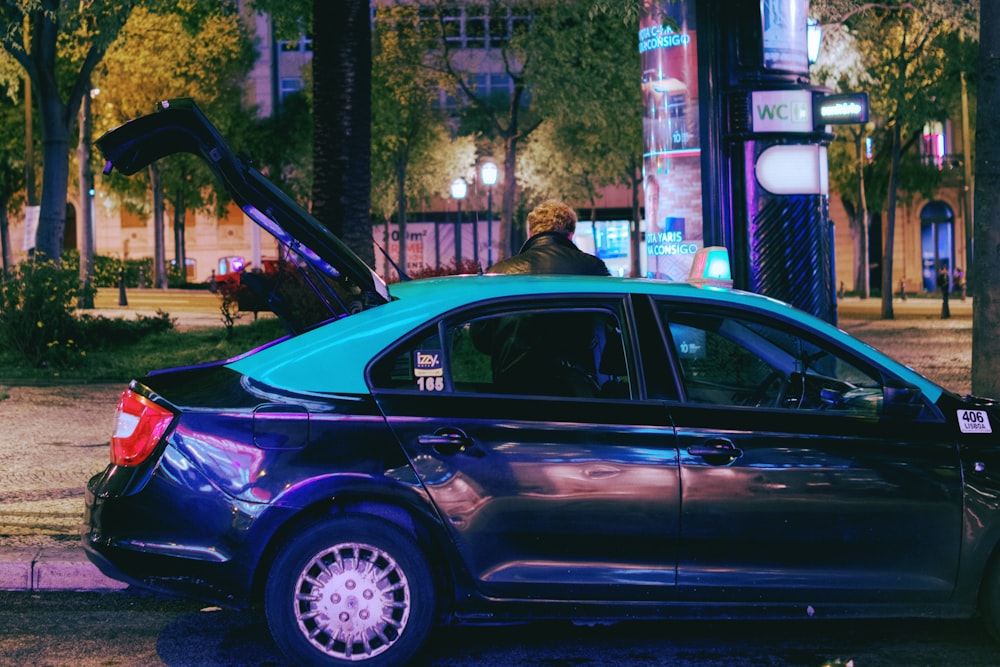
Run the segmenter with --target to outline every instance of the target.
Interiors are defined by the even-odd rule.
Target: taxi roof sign
[[[687,282],[694,285],[704,285],[720,287],[732,287],[731,270],[728,251],[725,247],[717,246],[710,246],[698,249],[693,261]]]

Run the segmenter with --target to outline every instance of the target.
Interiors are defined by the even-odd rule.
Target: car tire
[[[383,521],[355,516],[344,516],[307,525],[277,555],[265,584],[264,612],[276,644],[297,664],[310,665],[362,664],[368,666],[403,665],[412,658],[426,640],[435,619],[435,593],[429,567],[415,541],[399,529]]]

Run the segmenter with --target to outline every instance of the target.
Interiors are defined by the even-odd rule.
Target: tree
[[[481,141],[501,143],[503,156],[500,230],[498,244],[498,260],[510,255],[517,184],[517,163],[519,147],[540,124],[541,120],[531,107],[528,91],[534,60],[528,36],[534,28],[534,13],[541,3],[554,6],[558,3],[519,2],[515,0],[486,0],[483,4],[465,9],[480,12],[484,19],[488,17],[490,28],[490,47],[498,54],[501,71],[497,73],[510,82],[507,90],[499,94],[479,86],[474,79],[478,63],[467,62],[468,54],[457,48],[451,38],[448,16],[455,8],[445,0],[421,0],[429,15],[435,16],[439,28],[437,49],[433,56],[436,69],[450,78],[468,105],[463,108],[463,129],[473,131]]]
[[[551,167],[562,177],[555,180],[577,185],[578,192],[566,192],[564,196],[581,196],[595,207],[599,188],[613,184],[628,185],[632,192],[632,273],[639,276],[640,240],[639,194],[642,183],[643,132],[641,115],[640,62],[636,49],[637,21],[621,21],[605,14],[593,15],[585,5],[556,5],[536,18],[537,25],[530,35],[536,64],[531,74],[531,87],[535,107],[550,129],[551,143],[558,148],[558,162]]]
[[[275,23],[275,33],[282,39],[296,39],[303,34],[310,34],[313,46],[313,183],[311,213],[370,265],[374,263],[370,210],[370,178],[371,55],[370,0],[251,0],[251,6],[270,14]]]
[[[406,232],[408,201],[411,195],[406,186],[411,163],[428,163],[431,152],[447,138],[441,114],[434,110],[433,101],[443,82],[440,76],[413,55],[426,53],[433,43],[427,24],[422,21],[415,6],[379,4],[376,15],[372,80],[372,156],[373,188],[379,177],[394,182],[394,197],[400,237],[398,263],[404,271],[407,265],[406,248]]]
[[[1000,256],[995,250],[1000,247],[1000,3],[985,2],[980,15],[979,61],[980,65],[977,113],[975,201],[975,245],[974,280],[971,284],[973,299],[973,339],[972,388],[974,395],[1000,397],[1000,355],[996,354],[996,336],[1000,326],[1000,300],[997,287],[1000,283]]]
[[[7,270],[13,268],[13,252],[10,239],[8,214],[10,207],[22,193],[24,185],[24,169],[23,160],[16,156],[23,155],[24,141],[22,124],[24,115],[22,106],[14,104],[10,99],[0,99],[0,151],[8,157],[0,162],[0,248],[2,248],[2,269]]]
[[[887,188],[884,194],[882,277],[882,318],[890,319],[894,316],[892,304],[895,213],[900,196],[915,192],[929,193],[937,176],[932,169],[921,172],[915,157],[909,151],[915,146],[927,121],[946,117],[945,93],[942,84],[950,54],[945,50],[948,35],[968,27],[977,7],[964,0],[893,0],[875,3],[862,3],[855,0],[820,0],[813,5],[825,24],[846,25],[856,41],[857,49],[870,81],[880,88],[871,95],[873,117],[881,121],[885,160],[888,167]],[[866,188],[872,203],[882,195]]]
[[[192,97],[224,130],[245,114],[241,107],[237,83],[250,70],[253,57],[249,40],[233,7],[210,0],[186,0],[172,10],[153,11],[143,8],[136,9],[102,63],[97,81],[102,90],[95,113],[96,122],[103,132],[130,119],[153,112],[157,100],[181,97]],[[202,208],[212,203],[214,180],[198,159],[185,155],[177,155],[149,166],[149,181],[153,188],[154,244],[154,286],[167,288],[165,229],[165,202],[170,200],[174,213],[175,259],[181,272],[186,265],[184,239],[186,211],[190,208]],[[126,186],[134,193],[135,183]],[[108,183],[121,183],[122,179],[114,179]]]
[[[62,250],[69,179],[70,136],[84,95],[89,93],[92,73],[139,0],[95,0],[85,3],[64,3],[59,0],[25,0],[0,3],[0,45],[27,73],[37,100],[41,118],[44,165],[41,202],[36,247],[37,252],[58,263]],[[28,36],[26,49],[25,30]]]

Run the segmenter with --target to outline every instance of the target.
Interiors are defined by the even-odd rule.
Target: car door
[[[391,350],[373,366],[369,377],[377,400],[482,592],[494,597],[605,600],[664,600],[672,594],[675,581],[680,492],[676,442],[662,402],[644,400],[637,381],[630,321],[623,299],[568,298],[564,295],[461,312],[420,332]]]
[[[682,384],[682,398],[670,410],[677,431],[682,483],[682,545],[678,568],[678,595],[686,599],[727,602],[803,602],[818,607],[821,602],[908,604],[946,600],[955,586],[962,521],[961,479],[955,438],[936,409],[925,401],[889,411],[885,402],[886,387],[898,383],[890,374],[790,321],[768,319],[746,312],[661,303],[659,309]]]

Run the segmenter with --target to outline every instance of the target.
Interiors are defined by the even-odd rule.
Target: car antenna
[[[387,262],[391,264],[399,276],[401,281],[408,281],[412,279],[392,258],[388,252],[375,240],[375,245],[383,254]]]

